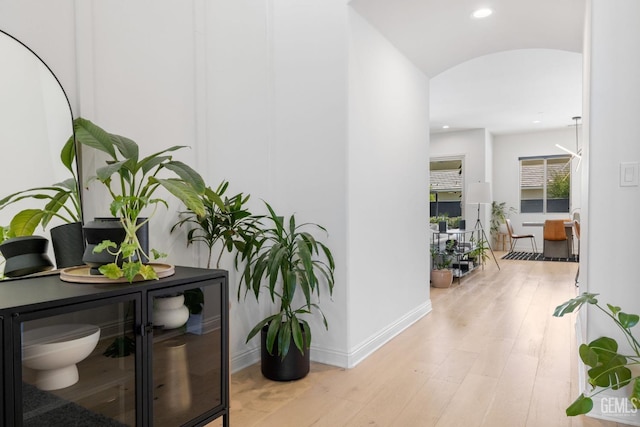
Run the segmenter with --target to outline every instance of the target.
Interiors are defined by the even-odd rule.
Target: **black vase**
[[[18,277],[53,269],[53,264],[47,254],[48,240],[40,236],[23,236],[9,239],[0,244],[0,252],[5,259],[4,275],[8,277]]]
[[[79,221],[73,223],[65,224],[52,228],[50,232],[53,249],[57,268],[59,269],[63,268],[83,265],[84,241],[82,225]]]
[[[88,222],[83,226],[86,242],[86,247],[82,258],[83,262],[91,267],[91,274],[100,274],[98,270],[100,266],[112,263],[116,263],[121,266],[123,261],[121,256],[117,259],[106,250],[97,253],[93,253],[93,249],[104,240],[109,240],[119,245],[125,238],[126,234],[120,219],[111,217],[107,218],[101,217]],[[145,223],[137,232],[136,234],[144,252],[148,254],[148,223]],[[145,218],[138,218],[138,223],[145,220]],[[141,262],[149,262],[146,257]]]
[[[266,325],[261,331],[261,372],[267,378],[276,381],[288,381],[300,379],[304,377],[309,373],[310,367],[310,352],[307,347],[302,354],[296,346],[292,336],[288,353],[283,359],[277,353],[277,340],[274,344],[273,355],[268,354],[266,340],[268,327]]]

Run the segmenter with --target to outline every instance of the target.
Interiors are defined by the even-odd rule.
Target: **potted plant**
[[[243,253],[246,245],[259,230],[258,221],[263,217],[253,215],[246,206],[250,196],[240,193],[230,197],[224,196],[229,184],[227,181],[223,181],[215,191],[207,187],[204,193],[200,196],[205,210],[205,215],[198,215],[191,211],[182,212],[183,217],[171,228],[172,233],[178,227],[186,226],[190,227],[187,233],[187,246],[200,241],[208,248],[207,264],[206,268],[210,268],[215,245],[220,242],[222,246],[216,259],[216,268],[220,268],[221,258],[225,250],[230,253],[235,250],[237,255]]]
[[[453,272],[451,268],[453,257],[451,253],[453,249],[453,240],[448,240],[445,246],[445,250],[441,249],[439,244],[431,247],[432,263],[433,263],[430,280],[431,282],[431,286],[438,288],[446,288],[450,287],[453,281]]]
[[[559,317],[578,310],[585,304],[592,305],[611,319],[614,324],[622,333],[630,350],[630,354],[622,353],[616,340],[605,336],[599,338],[587,344],[581,344],[579,348],[579,355],[584,364],[588,367],[587,374],[588,382],[592,387],[593,393],[586,397],[583,392],[566,410],[567,416],[574,416],[589,413],[593,407],[592,397],[609,389],[617,390],[630,384],[630,391],[629,398],[634,408],[640,409],[640,376],[633,373],[631,368],[635,369],[640,363],[640,344],[633,334],[631,329],[639,323],[640,316],[623,312],[620,307],[607,304],[606,309],[598,303],[597,294],[589,293],[585,293],[562,304],[555,309],[553,315]]]
[[[45,205],[39,208],[23,209],[14,216],[8,228],[7,236],[12,237],[31,236],[39,225],[45,230],[52,219],[58,217],[64,224],[51,229],[52,242],[58,268],[62,268],[81,264],[84,247],[81,222],[82,216],[82,211],[79,193],[77,174],[74,167],[76,155],[74,135],[67,140],[61,151],[60,159],[65,168],[70,172],[71,177],[61,182],[45,187],[36,187],[11,194],[0,200],[0,209],[25,200],[34,200]]]
[[[472,260],[476,264],[482,264],[490,258],[488,254],[489,248],[487,242],[484,238],[480,238],[480,240],[476,242],[472,240],[473,248],[469,253],[468,256],[470,260]]]
[[[215,191],[208,187],[200,196],[205,209],[205,216],[200,216],[191,211],[181,212],[182,218],[171,227],[171,232],[180,227],[189,227],[186,237],[188,246],[195,243],[203,243],[208,249],[206,268],[210,268],[216,244],[221,243],[215,265],[218,269],[224,252],[236,252],[235,265],[238,266],[238,255],[245,252],[246,246],[260,230],[259,225],[260,216],[253,215],[246,206],[251,196],[240,193],[228,198],[225,194],[230,184],[224,179]],[[185,290],[185,304],[189,307],[190,315],[186,330],[198,334],[202,329],[201,313],[204,296],[200,288]]]
[[[238,290],[238,299],[244,283],[245,295],[251,291],[259,301],[263,282],[266,281],[266,293],[274,305],[275,313],[259,321],[248,335],[246,342],[260,333],[262,340],[262,373],[267,378],[284,381],[303,378],[309,372],[309,349],[311,341],[311,329],[303,316],[312,314],[317,311],[321,314],[325,328],[328,328],[327,320],[314,297],[319,297],[324,286],[332,296],[334,284],[334,260],[330,249],[314,237],[310,230],[314,228],[326,232],[325,228],[317,224],[309,223],[298,224],[293,214],[286,222],[282,216],[277,215],[269,204],[265,203],[269,213],[266,219],[270,223],[253,237],[251,244],[246,246],[243,257],[246,261],[241,278],[241,285]]]
[[[105,185],[111,197],[110,211],[124,230],[124,238],[120,243],[106,240],[96,246],[94,252],[108,251],[116,260],[99,268],[100,273],[111,279],[125,278],[131,283],[137,274],[144,279],[156,279],[157,275],[152,265],[145,263],[147,259],[157,259],[165,255],[152,248],[148,253],[143,249],[137,233],[140,228],[146,225],[160,204],[167,206],[166,201],[160,198],[153,197],[156,190],[162,187],[181,201],[197,215],[205,215],[205,210],[200,196],[205,190],[204,181],[196,171],[182,162],[174,160],[169,153],[187,147],[183,146],[173,146],[140,159],[138,145],[129,138],[109,133],[88,120],[80,118],[74,121],[75,136],[79,143],[106,153],[109,157],[104,166],[97,169],[95,178]],[[152,208],[152,212],[144,218],[140,215],[145,208]],[[168,178],[158,178],[161,172],[167,173],[172,176]]]
[[[496,240],[498,233],[502,233],[507,234],[506,225],[505,226],[506,219],[510,214],[516,212],[515,208],[506,206],[506,202],[499,202],[493,201],[491,207],[490,233]]]

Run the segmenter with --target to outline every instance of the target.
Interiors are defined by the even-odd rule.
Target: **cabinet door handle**
[[[149,323],[145,325],[140,325],[139,330],[139,335],[144,336],[147,334],[151,334],[153,331],[153,324],[151,323]]]

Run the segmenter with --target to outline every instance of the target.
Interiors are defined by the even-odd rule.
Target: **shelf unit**
[[[481,230],[477,229],[466,230],[454,229],[450,229],[445,232],[433,231],[432,238],[432,247],[437,247],[439,251],[445,251],[447,247],[447,242],[454,241],[453,247],[448,254],[452,257],[453,261],[451,267],[454,277],[459,279],[465,276],[483,264],[482,258],[477,264],[470,257],[470,253],[476,248],[475,244],[482,238]]]

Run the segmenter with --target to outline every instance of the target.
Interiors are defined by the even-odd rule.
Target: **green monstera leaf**
[[[592,410],[593,406],[593,402],[591,398],[586,397],[583,393],[566,409],[566,416],[574,416],[586,414]]]
[[[597,294],[584,293],[579,296],[568,301],[558,306],[554,311],[553,316],[557,317],[561,317],[566,314],[571,313],[581,308],[585,304],[597,304],[598,302],[596,298]]]
[[[626,367],[627,359],[625,356],[618,354],[618,344],[614,339],[607,337],[601,337],[586,345],[581,346],[579,352],[581,358],[584,363],[592,368],[588,371],[589,377],[589,381],[592,385],[602,387],[609,387],[617,389],[628,384],[632,377],[630,369]]]

